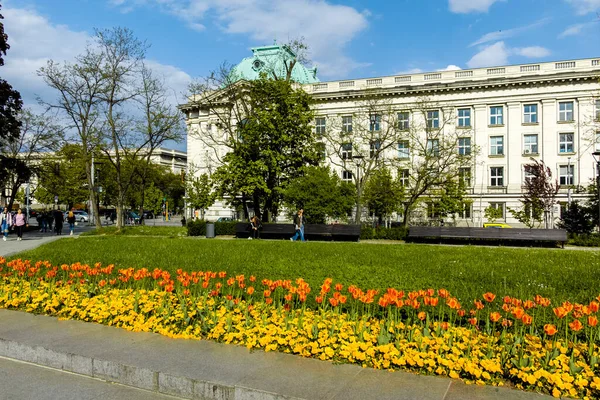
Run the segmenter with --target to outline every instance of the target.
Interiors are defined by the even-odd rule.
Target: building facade
[[[502,211],[502,221],[518,225],[507,208],[519,208],[525,178],[524,165],[531,163],[532,158],[545,163],[559,183],[558,203],[553,212],[554,219],[559,217],[562,204],[585,197],[584,188],[590,184],[597,174],[593,153],[600,150],[600,58],[450,71],[444,71],[339,81],[306,83],[301,86],[316,99],[315,133],[319,135],[331,129],[345,131],[360,123],[357,115],[367,99],[375,96],[384,103],[389,117],[371,116],[369,129],[385,131],[393,123],[396,130],[420,124],[431,126],[444,123],[440,130],[460,135],[456,152],[474,152],[472,162],[465,174],[468,194],[472,202],[458,220],[460,225],[479,226],[485,221],[484,211],[489,205]],[[218,130],[218,125],[210,125],[211,116],[190,108],[181,107],[187,113],[188,139],[188,163],[194,165],[196,173],[210,173],[218,164],[199,135],[207,128]],[[345,155],[332,150],[326,160],[343,179],[351,181],[354,173],[361,174],[351,161],[358,153],[367,159],[377,145],[372,142],[348,150],[355,153],[345,162]],[[404,166],[393,173],[410,174],[413,160],[405,143],[399,142],[387,147],[384,156],[389,160],[405,159]],[[221,203],[217,203],[208,210],[207,219],[223,216],[234,216],[234,212]],[[428,111],[416,112],[425,97],[428,102]]]

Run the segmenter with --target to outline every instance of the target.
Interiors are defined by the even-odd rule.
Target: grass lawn
[[[105,265],[113,263],[118,267],[163,268],[173,272],[180,268],[190,271],[197,270],[227,271],[229,275],[242,274],[271,279],[292,279],[303,277],[316,292],[327,276],[345,285],[353,284],[363,288],[384,289],[390,287],[406,290],[447,288],[462,301],[471,301],[489,290],[500,296],[509,295],[521,298],[530,298],[537,294],[550,297],[555,305],[558,301],[589,301],[600,294],[600,252],[575,250],[515,248],[498,248],[467,246],[445,246],[414,244],[335,243],[313,242],[304,243],[283,241],[213,240],[183,237],[135,237],[110,235],[81,237],[77,239],[66,238],[12,257],[36,260],[48,260],[56,264],[79,262],[91,264],[101,262]]]

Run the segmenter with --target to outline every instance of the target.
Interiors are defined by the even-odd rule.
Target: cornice
[[[312,93],[313,98],[318,103],[322,102],[359,99],[370,97],[382,98],[389,97],[402,97],[432,94],[445,94],[464,91],[487,91],[508,88],[557,85],[588,82],[593,80],[597,80],[600,75],[600,71],[596,72],[589,71],[577,73],[542,75],[508,78],[491,78],[483,80],[474,80],[445,83],[429,83],[418,85],[404,85],[400,84],[392,87],[368,88],[363,89],[331,92]]]

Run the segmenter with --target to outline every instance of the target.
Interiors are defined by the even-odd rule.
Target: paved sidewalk
[[[399,372],[380,371],[353,365],[340,365],[282,353],[257,351],[251,352],[240,346],[221,344],[209,341],[174,339],[151,333],[130,332],[122,329],[77,321],[61,321],[56,318],[0,309],[0,356],[33,363],[142,389],[192,399],[236,400],[323,399],[335,400],[392,399],[456,400],[469,399],[492,400],[508,399],[529,400],[550,398],[537,394],[496,387],[466,385],[457,380]]]

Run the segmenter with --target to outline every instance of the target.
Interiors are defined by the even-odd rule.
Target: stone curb
[[[105,360],[73,354],[57,352],[40,346],[31,346],[0,338],[0,356],[7,358],[39,365],[76,374],[90,377],[141,389],[194,400],[302,400],[302,399],[240,386],[230,386],[208,381],[197,380],[186,377],[172,375],[143,368]]]

